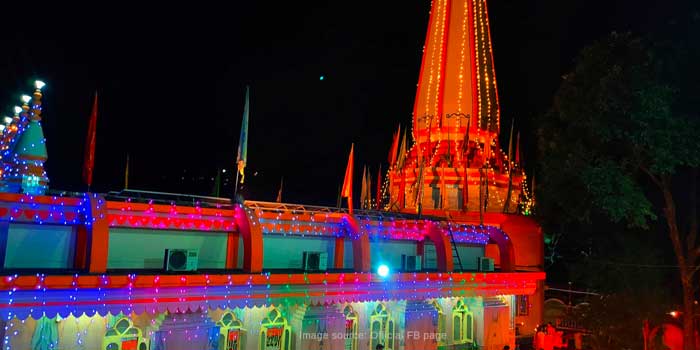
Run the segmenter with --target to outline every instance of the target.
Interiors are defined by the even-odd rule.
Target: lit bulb
[[[4,123],[6,124],[10,124],[12,122],[12,118],[11,117],[7,117],[7,116],[3,118]]]
[[[1,132],[5,129],[5,125],[1,124],[0,125],[0,132]]]
[[[21,99],[25,104],[29,103],[29,102],[31,99],[31,97],[27,95],[23,95],[22,94]]]
[[[15,114],[18,114],[22,112],[22,108],[18,106],[15,106],[14,109]]]
[[[43,81],[38,80],[36,81],[35,82],[35,87],[40,90],[46,85]]]

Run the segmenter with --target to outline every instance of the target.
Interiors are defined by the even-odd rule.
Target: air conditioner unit
[[[303,253],[303,264],[302,268],[306,271],[325,271],[327,268],[327,253],[323,252],[312,252],[308,251]]]
[[[485,257],[478,257],[478,262],[477,260],[478,266],[478,271],[494,271],[494,260],[493,258]]]
[[[196,271],[198,266],[198,250],[190,249],[165,249],[164,268],[167,271]]]
[[[401,258],[401,267],[402,271],[420,271],[422,267],[421,262],[421,256],[409,255],[402,255]]]

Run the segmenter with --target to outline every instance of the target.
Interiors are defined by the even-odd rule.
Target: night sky
[[[355,143],[355,185],[359,188],[362,165],[369,165],[374,177],[381,162],[384,169],[392,134],[399,123],[409,126],[429,12],[430,1],[229,2],[227,6],[188,1],[185,5],[87,8],[6,8],[0,38],[0,111],[9,115],[20,94],[31,92],[31,82],[38,77],[46,82],[43,125],[49,153],[47,168],[52,188],[82,191],[81,173],[86,132],[94,91],[100,92],[94,191],[121,190],[127,152],[131,158],[130,189],[211,195],[216,168],[227,168],[233,174],[246,83],[251,86],[251,111],[247,177],[252,199],[274,200],[283,175],[285,202],[334,205],[343,176],[351,142]],[[547,109],[561,78],[571,67],[579,49],[612,31],[654,32],[676,18],[693,12],[691,1],[578,0],[550,1],[492,0],[488,3],[503,126],[514,116],[524,144],[526,169],[531,172],[535,163],[533,116]],[[232,192],[230,183],[221,190]]]

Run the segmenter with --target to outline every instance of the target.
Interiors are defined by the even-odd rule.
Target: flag
[[[90,118],[86,142],[85,154],[84,158],[83,179],[88,188],[92,185],[95,154],[96,132],[96,127],[98,107],[98,96],[96,91],[94,101]]]
[[[212,193],[213,196],[215,197],[219,197],[220,195],[221,174],[221,169],[217,169],[217,172],[215,177],[214,182]]]
[[[507,194],[506,198],[504,202],[503,212],[507,214],[510,205],[512,193],[512,186],[513,174],[514,170],[512,165],[514,164],[512,160],[512,141],[514,125],[514,118],[511,124],[510,136],[509,137],[508,156],[506,164],[509,172],[509,178],[507,190]]]
[[[382,196],[381,189],[382,185],[381,176],[381,165],[380,163],[377,175],[376,197],[376,206],[377,210],[381,210],[382,200]]]
[[[396,163],[398,168],[403,168],[405,164],[406,156],[406,131],[404,131],[404,132],[400,148],[398,155],[398,158]]]
[[[511,167],[510,165],[513,159],[512,158],[512,141],[514,125],[514,120],[513,118],[511,125],[509,141],[508,150],[508,168],[510,171]]]
[[[240,183],[244,183],[245,176],[244,171],[247,161],[247,150],[248,128],[250,110],[249,109],[249,86],[246,86],[246,96],[245,100],[244,111],[240,133],[238,150],[237,157],[237,165],[238,171],[241,177]]]
[[[281,179],[280,186],[276,200],[276,202],[281,203],[282,201],[283,182],[283,176]]]
[[[372,202],[373,204],[372,197],[371,178],[371,170],[368,169],[367,174],[367,180],[366,189],[367,193],[366,194],[367,202],[366,209],[372,209]]]
[[[393,166],[397,159],[397,154],[399,146],[400,130],[401,129],[400,124],[398,128],[394,135],[392,145],[390,150],[389,159],[388,158],[390,168]]]
[[[363,169],[361,188],[360,201],[361,209],[366,209],[367,199],[367,170],[366,165]]]
[[[130,162],[129,155],[127,152],[125,169],[124,182],[124,189],[128,189],[129,175],[129,164]]]
[[[345,174],[341,193],[341,197],[347,198],[348,202],[349,213],[352,214],[352,191],[353,183],[352,185],[353,169],[353,156],[354,144],[352,144],[347,165]]]

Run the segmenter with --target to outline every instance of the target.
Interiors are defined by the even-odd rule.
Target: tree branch
[[[695,247],[698,230],[697,196],[697,178],[698,172],[697,168],[692,168],[691,173],[691,180],[689,192],[690,193],[689,218],[690,222],[689,227],[689,231],[687,237],[687,249],[689,253],[690,265],[695,264],[700,253],[700,247]]]
[[[640,165],[639,167],[644,173],[648,175],[651,180],[663,191],[664,187],[664,185],[661,180],[644,166],[642,166]]]

